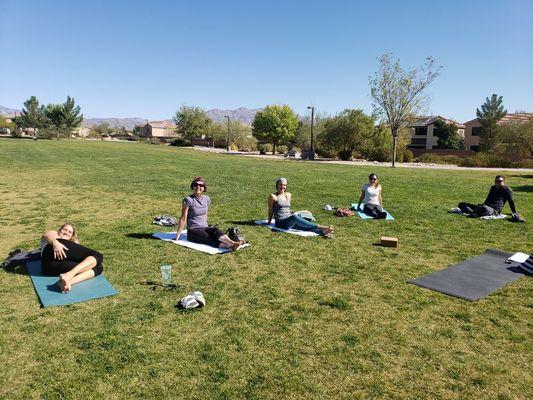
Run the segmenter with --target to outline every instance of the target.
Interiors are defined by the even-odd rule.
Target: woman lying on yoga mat
[[[284,178],[278,178],[276,182],[276,193],[271,193],[268,198],[268,223],[269,225],[274,217],[276,227],[283,229],[295,229],[314,232],[324,236],[331,237],[333,230],[332,226],[327,227],[318,225],[292,213],[290,209],[291,203],[291,193],[287,192],[287,180]]]
[[[210,197],[204,194],[207,192],[207,185],[204,177],[195,177],[190,186],[193,191],[193,193],[183,199],[181,214],[178,225],[176,240],[180,238],[181,233],[187,224],[187,239],[192,242],[204,244],[218,248],[228,248],[235,251],[244,241],[241,242],[233,241],[217,227],[208,225],[207,220],[208,207],[211,203]]]
[[[57,284],[63,293],[70,291],[73,285],[82,281],[90,279],[102,273],[103,269],[102,263],[103,259],[103,255],[98,252],[83,246],[79,244],[75,228],[73,224],[65,223],[56,231],[52,230],[43,232],[41,243],[41,265],[42,273],[46,275],[59,275],[59,280]]]
[[[360,197],[358,202],[357,209],[359,211],[361,211],[361,202],[364,201],[364,206],[362,211],[367,215],[372,217],[376,219],[384,219],[387,217],[387,213],[383,211],[382,204],[382,197],[381,195],[382,189],[376,174],[369,174],[369,183],[362,184],[362,189]]]

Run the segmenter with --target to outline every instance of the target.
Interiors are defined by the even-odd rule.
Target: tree
[[[429,98],[421,92],[439,75],[441,67],[435,67],[434,61],[431,57],[427,58],[425,64],[421,67],[406,71],[402,69],[399,59],[394,62],[392,54],[388,53],[379,57],[379,69],[369,80],[371,96],[374,100],[373,108],[376,115],[389,125],[393,139],[393,149],[392,166],[394,167],[396,159],[397,138],[401,128],[406,128],[415,117],[424,109]]]
[[[438,138],[437,144],[437,148],[442,149],[447,149],[460,150],[464,148],[464,140],[460,136],[458,132],[458,128],[456,124],[452,123],[446,123],[443,119],[438,118],[434,123],[434,133]]]
[[[209,128],[212,122],[210,118],[207,115],[205,111],[198,107],[188,106],[182,106],[175,114],[174,120],[177,126],[178,130],[184,138],[190,139],[196,137],[201,137],[205,135],[209,135]]]
[[[311,140],[311,136],[310,132],[311,128],[311,116],[307,115],[302,119],[296,135],[293,140],[298,148],[303,149],[310,149]],[[313,127],[313,134],[315,138],[315,143],[314,143],[317,153],[322,153],[320,138],[324,131],[325,122],[328,120],[328,115],[324,113],[315,112],[314,116]]]
[[[256,113],[252,126],[252,135],[260,141],[266,141],[273,144],[273,154],[275,154],[276,146],[282,144],[286,144],[295,138],[299,125],[299,120],[291,108],[287,105],[269,105],[263,110]]]
[[[16,127],[14,123],[12,122],[7,122],[6,118],[4,116],[0,115],[0,130],[9,131],[6,133],[9,133],[15,130]]]
[[[76,106],[74,99],[69,96],[68,95],[66,101],[62,106],[62,111],[61,115],[62,121],[62,125],[65,129],[68,134],[68,137],[70,140],[72,131],[80,126],[83,120],[83,116],[81,112],[80,106]]]
[[[363,111],[359,109],[346,109],[333,118],[327,120],[324,125],[324,130],[320,138],[321,143],[325,147],[329,146],[336,151],[343,160],[351,160],[353,151],[364,146],[365,142],[371,138],[375,131],[375,121],[373,117],[365,115]]]
[[[508,124],[498,127],[498,130],[503,143],[506,147],[507,152],[518,154],[526,158],[533,159],[533,116],[525,122],[511,122]]]
[[[44,127],[50,129],[56,134],[58,141],[60,136],[63,125],[63,104],[48,104],[43,108],[43,112],[45,119]]]
[[[35,133],[38,128],[44,127],[46,123],[46,118],[44,114],[44,107],[39,105],[39,103],[36,97],[32,95],[32,97],[24,102],[24,106],[20,116],[15,117],[14,120],[15,125],[20,128],[33,129]]]
[[[504,109],[503,104],[503,97],[496,94],[492,94],[491,98],[486,98],[485,103],[481,106],[481,110],[476,108],[476,115],[481,125],[480,145],[481,151],[488,152],[498,143],[498,135],[497,122],[507,114],[507,110]]]

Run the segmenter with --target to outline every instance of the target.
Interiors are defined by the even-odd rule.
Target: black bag
[[[34,250],[30,251],[21,251],[20,248],[9,253],[9,254],[5,261],[0,265],[5,268],[11,268],[23,265],[31,261],[35,261],[41,259],[41,250],[39,249]]]
[[[244,236],[243,234],[238,227],[231,227],[226,231],[226,235],[232,240],[236,242],[243,242],[244,240]]]

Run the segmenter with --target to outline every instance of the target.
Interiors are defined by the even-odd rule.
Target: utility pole
[[[313,106],[308,106],[307,108],[311,110],[311,150],[309,155],[309,159],[314,160],[315,156],[314,145],[314,137],[313,133],[314,121],[314,115],[315,107]]]
[[[225,118],[227,118],[227,151],[229,151],[231,150],[230,143],[230,117],[226,115]]]

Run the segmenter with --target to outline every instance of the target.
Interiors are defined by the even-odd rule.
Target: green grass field
[[[0,398],[13,399],[357,399],[380,398],[419,399],[532,399],[532,294],[530,278],[522,278],[474,304],[411,285],[405,281],[482,253],[487,248],[531,252],[531,224],[475,220],[445,213],[460,201],[482,202],[496,174],[492,172],[366,167],[279,161],[203,153],[193,150],[133,143],[0,140],[0,256],[15,248],[37,248],[41,231],[57,227],[66,219],[78,225],[81,243],[103,252],[106,278],[121,292],[116,296],[63,307],[41,308],[26,269],[0,270],[0,366]],[[239,225],[253,247],[231,254],[212,256],[145,237],[159,228],[151,224],[153,216],[163,213],[178,215],[180,204],[194,175],[206,176],[212,201],[209,220],[222,226]],[[279,175],[288,178],[294,209],[311,209],[320,223],[336,225],[334,241],[275,233],[249,222],[266,216],[266,199]],[[344,207],[356,200],[370,171],[380,175],[385,205],[397,221],[362,221],[358,217],[337,218],[322,209],[326,203]],[[507,171],[508,183],[514,190],[518,211],[533,222],[533,175]],[[164,263],[173,264],[174,282],[181,286],[177,292],[152,291],[142,282],[160,279],[159,267]],[[203,291],[208,305],[202,310],[183,312],[173,306],[191,290]],[[381,235],[400,237],[399,249],[372,246]]]

